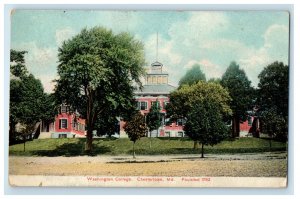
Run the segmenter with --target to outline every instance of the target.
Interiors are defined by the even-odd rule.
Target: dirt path
[[[11,156],[9,159],[9,173],[15,175],[93,175],[116,176],[211,176],[254,177],[266,177],[270,176],[283,177],[287,175],[287,164],[286,153],[263,153],[259,154],[214,155],[206,155],[207,158],[201,159],[195,155],[139,156],[135,160],[130,156],[101,156],[91,157],[87,156],[67,157],[23,157]]]

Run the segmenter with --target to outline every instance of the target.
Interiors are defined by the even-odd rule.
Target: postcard
[[[11,186],[112,187],[246,187],[287,188],[288,160],[289,34],[289,13],[285,11],[171,11],[122,10],[32,10],[15,9],[11,13],[10,79],[9,132],[9,181]]]

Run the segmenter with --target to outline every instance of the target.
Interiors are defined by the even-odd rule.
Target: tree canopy
[[[199,64],[194,64],[191,69],[188,70],[184,76],[180,79],[179,84],[180,87],[185,84],[190,85],[197,83],[199,81],[206,81],[206,78],[204,73],[203,73]]]
[[[259,100],[262,107],[260,108],[266,109],[276,107],[278,114],[282,114],[284,116],[288,116],[288,107],[289,85],[289,67],[281,62],[274,62],[263,69],[263,70],[258,77],[260,81],[258,85],[260,98]]]
[[[223,115],[230,115],[232,112],[229,105],[231,99],[228,92],[223,88],[220,84],[212,82],[205,82],[201,81],[196,84],[190,86],[186,85],[175,91],[171,92],[170,97],[170,102],[166,107],[168,115],[175,118],[182,117],[186,117],[194,108],[195,102],[199,103],[205,101],[203,100],[208,100],[214,102],[217,107]]]
[[[161,126],[161,115],[160,110],[161,112],[161,107],[158,100],[157,100],[153,103],[152,104],[149,112],[146,116],[146,122],[150,132],[150,136],[151,135],[151,131],[156,130]]]
[[[10,70],[11,74],[15,76],[16,77],[20,77],[27,74],[28,72],[25,65],[25,59],[24,57],[27,52],[28,51],[18,51],[11,49],[10,52]]]
[[[195,141],[195,144],[199,142],[202,143],[202,153],[203,151],[203,145],[213,145],[222,140],[227,132],[224,119],[232,114],[229,104],[231,99],[228,92],[218,83],[210,82],[199,81],[199,82],[190,86],[188,85],[184,85],[180,88],[170,94],[170,102],[166,107],[168,115],[173,118],[184,118],[187,120],[184,129],[186,133],[189,137]],[[196,146],[194,144],[194,149]]]
[[[184,127],[185,132],[192,140],[202,143],[202,148],[201,157],[204,158],[204,145],[210,145],[212,146],[220,142],[228,136],[228,132],[227,127],[223,121],[223,117],[218,106],[215,102],[204,99],[204,101],[198,102],[194,102],[193,108],[191,112],[187,116],[187,121]]]
[[[128,121],[127,121],[124,127],[125,132],[127,133],[129,138],[133,143],[133,156],[135,159],[135,151],[134,146],[136,141],[145,136],[147,131],[147,127],[144,118],[145,117],[138,112]]]
[[[281,62],[274,62],[263,69],[263,70],[259,75],[258,94],[259,92],[258,102],[260,109],[259,113],[261,117],[262,123],[262,132],[270,135],[276,139],[286,142],[288,130],[288,106],[289,84],[289,67]]]
[[[69,104],[74,109],[78,110],[86,120],[87,134],[86,151],[89,152],[92,150],[92,139],[93,135],[92,131],[95,130],[95,122],[99,119],[107,119],[101,117],[102,113],[106,112],[116,112],[121,114],[135,105],[133,98],[134,82],[141,86],[140,76],[144,74],[144,55],[142,43],[134,39],[130,34],[126,33],[115,34],[110,30],[100,27],[95,27],[90,29],[83,29],[80,33],[69,40],[65,41],[59,49],[58,57],[59,59],[58,72],[59,78],[55,90],[56,97],[62,102]]]
[[[239,65],[235,62],[231,62],[225,73],[223,75],[221,81],[221,85],[229,91],[230,96],[232,99],[230,106],[233,112],[232,119],[232,135],[233,137],[237,137],[239,136],[240,128],[240,120],[245,121],[247,113],[245,112],[252,109],[253,101],[253,94],[254,90],[251,86],[251,81],[249,81],[243,69],[240,69]]]
[[[32,129],[36,123],[42,120],[50,121],[54,121],[55,109],[55,105],[53,97],[51,95],[44,93],[44,90],[40,80],[35,78],[34,76],[27,71],[25,64],[24,57],[23,58],[25,50],[20,52],[12,50],[11,61],[11,69],[10,92],[10,141],[14,141],[16,138],[16,133],[21,133],[27,132],[26,135],[29,132],[33,133]],[[15,132],[15,128],[17,124],[22,124],[25,132]],[[20,64],[17,68],[16,62]]]

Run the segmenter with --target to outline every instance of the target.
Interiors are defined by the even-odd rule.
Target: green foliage
[[[193,140],[197,141],[201,140],[203,144],[207,144],[206,141],[212,144],[214,144],[213,138],[209,138],[209,132],[214,136],[216,140],[221,140],[222,135],[227,132],[226,127],[223,123],[223,119],[224,119],[232,114],[229,104],[231,99],[228,92],[218,83],[211,82],[207,82],[199,81],[199,82],[190,86],[184,85],[179,89],[175,91],[170,94],[170,102],[166,108],[168,115],[174,118],[187,118],[187,123],[185,126],[185,131],[189,132],[187,133]],[[210,132],[212,128],[208,128],[207,131],[203,132],[203,128],[206,128],[209,123],[216,126],[219,130],[215,131],[216,135],[214,135],[214,132]],[[203,134],[203,138],[198,137]],[[214,110],[212,112],[212,105]],[[205,114],[202,113],[203,110]],[[206,118],[202,118],[205,116]],[[210,119],[210,117],[214,119]]]
[[[274,107],[272,108],[271,108],[261,112],[260,116],[261,124],[261,131],[264,133],[269,135],[270,137],[275,139],[281,141],[285,142],[287,139],[288,124],[285,119],[282,115],[278,114],[278,112]]]
[[[40,80],[36,79],[32,74],[28,73],[26,68],[23,64],[23,73],[18,73],[12,69],[11,71],[12,75],[14,75],[10,81],[10,141],[13,142],[16,138],[18,134],[29,135],[28,131],[31,130],[31,134],[33,132],[32,127],[38,122],[42,120],[51,121],[54,119],[55,111],[55,106],[53,97],[45,93],[42,85]],[[12,50],[11,58],[16,59],[10,61],[13,62],[16,60],[21,63],[24,64],[24,57],[22,58],[24,51],[20,52],[14,51]],[[15,132],[15,127],[18,123],[23,125],[23,129],[22,132]]]
[[[192,140],[197,141],[205,145],[210,145],[212,146],[220,142],[227,137],[227,132],[228,134],[227,128],[222,119],[222,115],[217,107],[214,103],[209,102],[205,100],[201,103],[195,103],[194,108],[187,116],[187,121],[184,127],[185,132]]]
[[[18,51],[11,49],[10,52],[10,68],[11,74],[15,76],[16,77],[20,77],[26,75],[28,72],[25,66],[25,61],[24,56],[27,51]]]
[[[194,64],[191,69],[188,70],[184,76],[180,79],[179,84],[180,87],[185,84],[190,85],[197,83],[199,81],[206,81],[206,79],[205,75],[202,71],[199,64]]]
[[[202,144],[202,157],[204,157],[203,145],[210,145],[212,146],[220,142],[227,137],[228,132],[227,127],[223,121],[223,117],[218,107],[218,105],[212,102],[205,100],[201,102],[195,102],[193,109],[187,116],[187,121],[184,127],[185,132],[192,140],[197,141]]]
[[[221,83],[221,79],[219,78],[210,78],[208,81],[208,82]]]
[[[144,57],[143,46],[141,42],[135,40],[132,36],[127,33],[113,34],[112,31],[99,27],[95,27],[90,29],[83,29],[81,33],[69,40],[64,42],[62,46],[59,50],[58,58],[59,58],[58,72],[59,76],[55,90],[56,97],[60,102],[64,102],[70,105],[74,110],[78,110],[86,120],[87,132],[87,141],[86,150],[91,152],[92,146],[92,131],[95,130],[95,123],[99,120],[105,121],[108,118],[102,118],[102,115],[110,117],[116,116],[108,114],[111,113],[122,115],[129,115],[135,105],[133,98],[133,83],[136,82],[140,87],[141,83],[139,78],[144,72],[143,66],[144,62]]]
[[[119,133],[119,123],[116,117],[111,117],[110,115],[106,116],[102,115],[102,118],[104,118],[107,120],[102,119],[98,119],[95,124],[95,128],[97,132],[97,136],[101,136],[106,135],[110,137],[116,133]]]
[[[232,119],[233,120],[232,125],[233,135],[234,137],[239,135],[239,131],[240,120],[245,121],[246,119],[246,111],[251,110],[253,105],[253,94],[254,90],[251,86],[251,81],[248,80],[248,78],[245,73],[244,70],[240,69],[239,64],[238,66],[236,62],[231,62],[231,63],[224,74],[223,75],[221,81],[221,85],[228,90],[229,93],[232,100],[230,104],[230,108],[231,108],[233,112]]]
[[[146,116],[146,122],[150,132],[157,129],[161,126],[161,112],[160,114],[161,108],[158,100],[156,100],[156,102],[152,104],[152,105],[149,112]]]
[[[289,67],[281,62],[274,62],[263,69],[263,70],[258,76],[260,81],[258,85],[259,89],[259,104],[263,110],[272,109],[276,109],[277,113],[278,114],[285,118],[286,122],[288,115],[288,105],[289,83]]]
[[[274,62],[263,69],[263,70],[258,76],[260,81],[258,85],[258,92],[259,96],[258,99],[258,103],[260,106],[260,110],[258,114],[260,115],[262,129],[261,129],[263,133],[269,134],[269,136],[281,141],[286,141],[288,132],[288,105],[289,83],[289,67],[281,62]]]
[[[127,133],[130,140],[135,143],[140,138],[145,136],[147,131],[147,127],[144,120],[144,116],[139,113],[137,113],[137,114],[133,116],[131,120],[127,122],[126,123],[124,127],[125,132]]]
[[[193,110],[196,103],[201,103],[205,100],[211,103],[215,104],[216,108],[218,108],[224,117],[232,113],[230,108],[229,103],[231,99],[228,92],[218,83],[200,81],[196,84],[190,86],[186,85],[182,86],[179,90],[173,91],[170,95],[170,102],[167,107],[167,112],[169,116],[175,117],[187,117],[189,113]]]

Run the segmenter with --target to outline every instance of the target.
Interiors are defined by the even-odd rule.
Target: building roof
[[[159,71],[152,71],[146,74],[149,75],[168,75],[168,73],[164,71],[163,72]]]
[[[150,65],[153,66],[155,67],[156,66],[163,66],[163,64],[157,61],[155,62],[154,62]]]
[[[135,92],[135,94],[168,94],[176,89],[176,87],[169,84],[148,84],[146,85],[142,85],[144,86],[140,89],[137,89]]]

